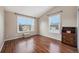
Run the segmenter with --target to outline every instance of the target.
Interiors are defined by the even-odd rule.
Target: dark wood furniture
[[[76,47],[77,47],[77,38],[76,31],[76,27],[63,27],[62,30],[62,42],[71,46]]]

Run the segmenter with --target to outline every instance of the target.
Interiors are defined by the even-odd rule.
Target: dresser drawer
[[[76,31],[76,27],[63,27],[62,30],[62,42],[67,44],[68,45],[72,46],[77,47],[77,41],[76,36],[77,38]]]
[[[63,42],[64,43],[68,44],[69,45],[74,45],[74,42],[72,38],[68,39],[64,39]]]

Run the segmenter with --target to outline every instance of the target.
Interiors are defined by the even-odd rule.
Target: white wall
[[[39,30],[39,33],[40,35],[46,36],[51,38],[58,39],[58,40],[61,40],[61,33],[60,34],[57,34],[57,33],[50,33],[48,32],[49,31],[49,28],[48,27],[50,26],[48,25],[48,16],[47,15],[51,13],[59,12],[58,11],[63,10],[62,17],[61,19],[62,19],[62,26],[65,26],[65,27],[75,27],[76,26],[76,7],[74,6],[73,7],[71,6],[71,7],[67,7],[67,6],[60,6],[60,7],[57,7],[53,9],[47,13],[39,19],[39,26],[37,25],[37,22],[35,26],[35,31],[30,34],[37,34],[38,30]],[[15,38],[22,37],[22,34],[19,33],[19,35],[16,30],[16,27],[18,27],[16,26],[17,23],[16,23],[16,15],[14,13],[10,12],[7,11],[5,12],[5,20],[7,20],[5,21],[5,26],[6,28],[5,28],[5,38],[7,40],[15,39]],[[39,28],[38,28],[39,27]]]
[[[77,7],[77,32],[78,30],[77,35],[77,41],[78,51],[79,53],[79,7]]]
[[[46,36],[52,38],[59,40],[61,40],[61,33],[59,34],[55,33],[51,33],[47,32],[49,31],[48,19],[48,16],[46,15],[53,13],[55,13],[59,11],[63,10],[61,21],[62,21],[62,26],[67,27],[76,27],[76,7],[75,6],[71,7],[73,6],[70,7],[66,6],[59,6],[61,7],[56,7],[46,14],[39,19],[39,22],[40,26],[39,24],[40,30],[40,35]]]
[[[0,7],[0,52],[2,48],[4,43],[4,8],[2,7]]]
[[[17,33],[17,17],[14,13],[6,11],[5,14],[5,38],[6,40],[10,40],[22,37],[22,33]],[[35,21],[35,28],[34,32],[31,32],[30,35],[26,35],[28,36],[37,34],[37,28],[36,30],[37,26],[37,23]]]

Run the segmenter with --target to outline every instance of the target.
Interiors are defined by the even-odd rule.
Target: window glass
[[[55,33],[60,33],[60,15],[52,15],[54,16],[50,16],[49,19],[49,31]]]
[[[25,17],[21,16],[17,16],[17,28],[18,32],[26,32],[33,31],[34,27],[34,19],[32,18]]]

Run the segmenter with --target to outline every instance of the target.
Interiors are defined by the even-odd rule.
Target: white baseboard
[[[22,36],[20,37],[15,37],[7,39],[5,39],[5,41],[12,40],[20,38],[22,38]],[[37,34],[35,34],[31,35],[25,37],[29,37],[35,35]]]
[[[5,39],[5,41],[12,40],[20,38],[23,38],[21,37],[13,37],[15,38],[11,38]]]
[[[58,40],[58,39],[56,39],[56,38],[45,35],[39,34],[42,36],[44,36],[50,38]],[[59,41],[61,41],[61,39],[59,39]]]
[[[5,41],[4,41],[0,48],[0,53],[2,49]]]

